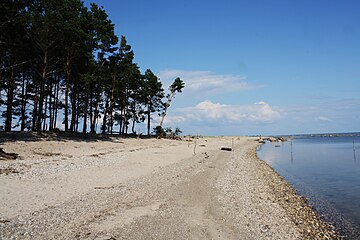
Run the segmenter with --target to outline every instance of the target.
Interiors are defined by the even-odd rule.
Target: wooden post
[[[356,161],[356,151],[355,144],[355,140],[353,140],[353,145],[354,159],[355,163]]]
[[[291,163],[293,163],[293,145],[292,138],[290,142],[291,146]]]
[[[232,137],[232,151],[234,151],[234,139]]]
[[[197,135],[195,136],[194,147],[194,156],[196,153],[196,149],[197,139]]]

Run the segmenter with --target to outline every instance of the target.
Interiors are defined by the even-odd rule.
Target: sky
[[[165,89],[176,77],[180,77],[186,84],[182,93],[177,95],[171,106],[165,119],[165,126],[178,127],[186,134],[217,135],[264,135],[343,132],[360,132],[360,0],[279,0],[275,1],[265,0],[240,1],[228,0],[217,1],[209,0],[185,0],[181,1],[157,0],[134,0],[130,1],[98,0],[93,1],[85,0],[87,6],[91,1],[103,6],[115,26],[116,35],[125,35],[135,54],[135,60],[143,73],[147,69],[151,69],[162,81]],[[154,115],[155,123],[158,118]]]

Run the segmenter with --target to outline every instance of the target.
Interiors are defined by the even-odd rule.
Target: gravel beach
[[[40,138],[16,139],[1,139],[0,146],[6,152],[19,154],[19,158],[15,160],[0,159],[0,239],[285,239],[342,239],[332,227],[322,221],[302,197],[264,162],[256,157],[256,148],[259,144],[254,137],[211,137],[203,138],[195,139],[178,141],[174,140],[123,138],[115,137],[83,140],[45,136]],[[220,147],[233,147],[233,151],[221,151]]]

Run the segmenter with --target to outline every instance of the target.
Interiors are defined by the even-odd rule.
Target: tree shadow
[[[0,143],[8,142],[23,141],[37,142],[38,141],[65,141],[88,142],[117,142],[122,139],[133,138],[138,138],[138,135],[134,134],[123,135],[115,134],[94,134],[86,133],[88,134],[65,132],[60,132],[56,133],[48,132],[17,132],[0,132]],[[155,136],[141,136],[141,138],[155,138]]]

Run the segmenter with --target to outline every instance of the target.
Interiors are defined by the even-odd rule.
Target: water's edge
[[[360,229],[357,225],[353,223],[342,214],[327,200],[322,197],[318,194],[309,186],[300,180],[290,174],[279,173],[271,164],[261,158],[258,153],[261,151],[262,143],[256,150],[256,154],[259,160],[263,162],[267,165],[277,174],[300,196],[306,199],[306,203],[319,217],[323,221],[334,227],[339,233],[347,239],[359,239],[360,235]],[[270,144],[269,142],[264,144]]]
[[[255,155],[260,164],[260,168],[262,169],[264,176],[267,180],[267,184],[270,188],[276,199],[276,201],[286,212],[289,218],[298,228],[304,239],[343,239],[340,233],[336,230],[334,226],[323,220],[319,214],[309,205],[307,199],[298,194],[295,188],[290,184],[268,164],[257,156],[257,148],[259,145],[253,149]]]

